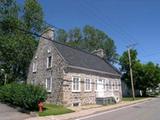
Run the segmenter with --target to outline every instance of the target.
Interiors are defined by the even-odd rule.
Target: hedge
[[[18,106],[25,109],[30,110],[37,110],[38,108],[38,102],[40,101],[44,102],[47,98],[47,93],[45,89],[39,86],[36,86],[27,84],[23,84],[11,83],[13,84],[8,84],[0,87],[0,101],[3,102],[8,103],[13,105]]]

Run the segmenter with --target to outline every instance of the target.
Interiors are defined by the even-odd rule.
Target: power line
[[[129,40],[131,43],[136,43],[137,44],[137,42],[135,41],[135,37],[132,35],[124,31],[124,29],[121,29],[121,27],[118,27],[118,24],[116,24],[112,22],[111,19],[109,18],[109,16],[106,15],[107,15],[102,13],[101,10],[94,6],[93,6],[93,4],[89,4],[90,3],[84,0],[84,1],[88,6],[91,6],[92,5],[92,6],[96,12],[98,12],[98,14],[101,12],[106,19],[105,20],[106,20],[106,22],[108,22],[110,26],[110,25],[113,26],[118,29],[116,29],[118,31],[119,34],[124,35],[124,38],[126,36],[126,38],[129,38],[129,39],[126,40]],[[141,46],[140,49],[142,49],[142,51],[145,51],[145,49],[142,48]],[[130,36],[132,39],[130,39]],[[110,24],[110,23],[112,23]],[[104,21],[105,22],[105,21]],[[128,36],[128,37],[127,37]]]
[[[106,25],[104,26],[108,25],[111,29],[114,29],[113,31],[115,32],[115,30],[118,34],[122,34],[120,35],[124,37],[124,33],[123,35],[118,29],[115,29],[114,28],[112,24],[109,23],[109,25],[106,20],[107,20],[109,19],[104,20],[104,19],[101,15],[100,17],[98,13],[97,15],[97,11],[96,13],[95,9],[92,8],[87,6],[88,5],[86,1],[85,0],[86,4],[83,4],[82,2],[83,7],[85,5],[88,10],[90,10],[95,17],[99,19],[97,20],[100,20],[102,24]],[[133,43],[133,41],[129,39],[123,39],[130,43]]]

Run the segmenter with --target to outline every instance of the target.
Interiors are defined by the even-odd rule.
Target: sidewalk
[[[76,112],[66,114],[53,116],[40,117],[30,118],[25,120],[69,120],[82,117],[93,114],[100,112],[106,111],[118,108],[123,107],[130,105],[131,105],[142,102],[151,100],[151,98],[145,98],[147,99],[143,99],[134,101],[123,101],[117,104],[105,106],[94,106],[92,107],[94,108],[89,108],[93,106],[88,107],[84,108],[86,107],[83,107],[77,108]]]

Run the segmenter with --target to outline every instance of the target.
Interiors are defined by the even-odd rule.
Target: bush
[[[47,97],[47,93],[45,89],[41,87],[37,86],[30,85],[26,84],[17,84],[14,83],[6,85],[0,87],[0,101],[2,102],[9,103],[13,105],[20,106],[18,107],[24,108],[28,110],[37,110],[38,108],[38,102],[40,101],[44,102],[45,101]]]

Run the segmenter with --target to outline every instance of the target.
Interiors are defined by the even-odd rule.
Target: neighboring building
[[[47,101],[52,102],[58,104],[62,104],[66,106],[74,106],[90,104],[96,104],[97,100],[102,99],[102,100],[110,97],[114,98],[116,102],[120,101],[122,97],[121,84],[120,78],[121,76],[118,70],[108,63],[98,56],[96,55],[103,55],[103,53],[95,55],[86,52],[79,49],[73,48],[60,43],[54,41],[54,36],[53,31],[50,27],[41,35],[44,36],[40,38],[39,44],[36,52],[30,65],[27,82],[37,85],[42,85],[47,89],[48,93],[48,97]],[[50,40],[43,39],[44,37],[50,39]]]

